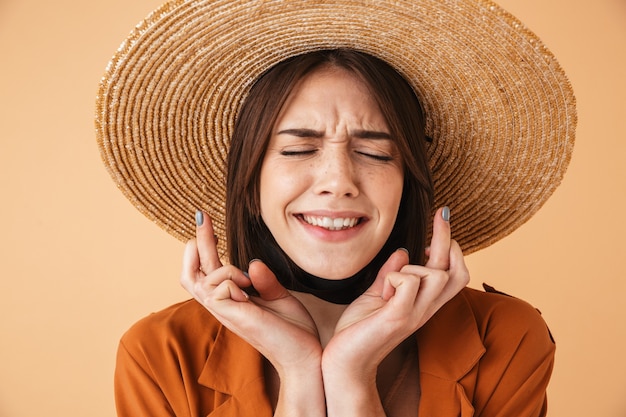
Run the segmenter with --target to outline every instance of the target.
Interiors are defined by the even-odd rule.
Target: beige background
[[[98,82],[111,55],[134,24],[161,3],[157,0],[0,0],[0,234],[1,277],[0,282],[0,417],[63,416],[113,416],[112,377],[117,342],[124,330],[140,317],[187,297],[177,282],[182,245],[142,217],[117,190],[101,164],[93,133],[94,98]],[[472,272],[472,287],[484,281],[533,303],[541,309],[558,342],[557,363],[549,391],[551,416],[626,416],[626,270],[623,242],[626,231],[626,164],[626,0],[500,0],[500,4],[520,18],[546,41],[570,76],[579,102],[579,130],[574,156],[562,187],[533,219],[510,237],[467,259]]]

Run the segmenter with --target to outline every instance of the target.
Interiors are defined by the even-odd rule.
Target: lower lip
[[[306,222],[301,217],[296,217],[307,233],[312,235],[318,239],[329,242],[340,242],[348,240],[352,238],[360,232],[363,226],[367,221],[362,219],[358,224],[353,227],[337,230],[329,230],[322,227],[312,225]]]

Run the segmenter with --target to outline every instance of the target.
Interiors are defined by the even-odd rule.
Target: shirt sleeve
[[[219,391],[201,380],[208,358],[214,350],[215,340],[222,327],[201,305],[193,300],[189,300],[171,306],[158,312],[148,315],[131,326],[122,337],[118,349],[114,380],[114,392],[118,417],[190,417],[205,416],[215,411],[222,405],[231,399],[231,394],[223,390]],[[224,347],[224,351],[237,355],[238,350]],[[218,354],[213,357],[214,362],[219,363],[222,357]],[[213,373],[213,383],[218,378]],[[223,383],[223,379],[218,379],[218,383]]]
[[[538,311],[524,301],[504,295],[490,294],[496,301],[480,320],[486,351],[479,364],[473,402],[476,417],[542,417],[546,415],[547,407],[546,391],[554,364],[555,344],[546,324]]]
[[[122,339],[119,345],[114,380],[114,389],[117,412],[118,417],[170,417],[176,416],[155,378],[146,358],[139,355],[131,353]]]

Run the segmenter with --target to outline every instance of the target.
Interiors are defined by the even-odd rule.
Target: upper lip
[[[361,211],[347,210],[308,210],[301,212],[295,213],[296,215],[321,217],[338,218],[365,218],[368,216]]]
[[[310,211],[308,212],[298,213],[296,217],[301,217],[307,223],[327,228],[336,228],[338,229],[346,227],[353,227],[367,218],[361,213],[350,211],[335,212],[323,211]]]

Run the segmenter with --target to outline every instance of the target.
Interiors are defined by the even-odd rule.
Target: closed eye
[[[305,150],[281,150],[280,153],[283,156],[303,156],[315,154],[314,153],[318,150],[314,149],[307,149]]]
[[[359,151],[355,151],[357,154],[373,159],[377,161],[386,162],[393,161],[394,159],[392,156],[376,154],[367,152]]]

